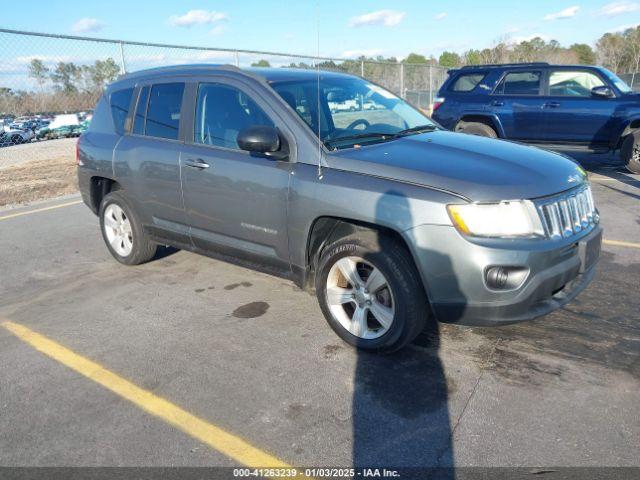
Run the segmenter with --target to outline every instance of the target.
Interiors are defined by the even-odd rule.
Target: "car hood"
[[[574,162],[566,157],[537,148],[506,141],[447,131],[435,131],[361,147],[331,152],[327,159],[329,167],[403,181],[449,191],[465,197],[470,200],[479,202],[536,198],[564,191],[587,180],[584,171]]]

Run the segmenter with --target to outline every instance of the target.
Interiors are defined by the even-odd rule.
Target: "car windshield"
[[[612,83],[617,87],[619,91],[625,94],[627,93],[631,93],[632,89],[625,81],[620,78],[615,74],[614,73],[607,70],[607,74]]]
[[[354,77],[334,77],[321,75],[319,85],[316,79],[276,82],[271,85],[285,102],[289,104],[313,131],[330,148],[348,148],[356,144],[390,140],[406,135],[435,129],[436,125],[425,115],[394,94],[365,80]]]

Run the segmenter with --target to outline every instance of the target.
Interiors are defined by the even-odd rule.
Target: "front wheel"
[[[316,283],[316,294],[323,313],[331,328],[347,343],[364,350],[389,352],[399,350],[415,339],[429,319],[429,307],[421,281],[410,254],[399,242],[381,235],[365,233],[350,236],[339,240],[327,247],[321,256]]]
[[[621,158],[625,164],[627,169],[633,173],[640,174],[640,133],[634,133],[626,136],[621,148]]]
[[[156,253],[157,245],[149,239],[143,228],[141,223],[122,191],[115,191],[106,195],[101,202],[99,213],[102,235],[108,249],[114,258],[125,265],[137,265],[151,260]]]

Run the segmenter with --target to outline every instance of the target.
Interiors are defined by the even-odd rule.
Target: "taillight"
[[[434,97],[433,110],[434,112],[444,103],[445,99],[446,98],[440,97],[436,97],[435,99]]]
[[[83,166],[84,164],[80,158],[80,137],[79,136],[76,142],[75,152],[76,158],[76,162],[77,166]]]

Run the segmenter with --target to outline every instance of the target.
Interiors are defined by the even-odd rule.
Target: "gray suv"
[[[393,351],[409,343],[430,323],[437,320],[469,325],[493,325],[534,319],[566,304],[591,282],[599,255],[602,231],[585,171],[564,156],[509,142],[446,131],[396,95],[366,80],[345,74],[287,69],[239,69],[228,66],[196,65],[153,69],[124,76],[109,86],[97,105],[89,130],[78,141],[78,174],[83,200],[99,217],[102,233],[110,253],[122,264],[136,265],[153,259],[157,245],[167,245],[233,261],[293,280],[300,287],[314,291],[329,325],[347,343],[366,350]]]

